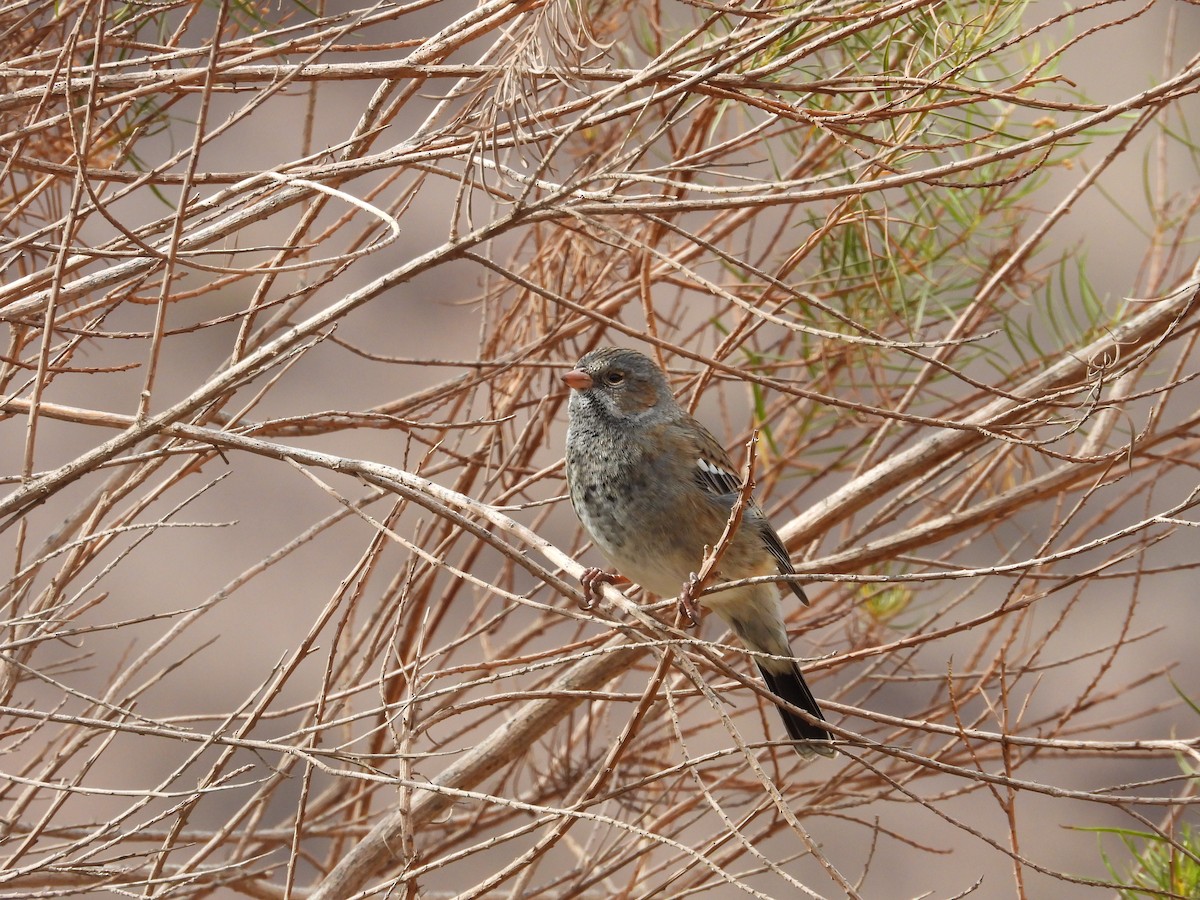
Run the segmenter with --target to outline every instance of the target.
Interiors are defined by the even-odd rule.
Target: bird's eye
[[[622,384],[625,379],[625,373],[618,371],[610,371],[604,375],[604,379],[607,384],[611,386],[616,386]]]

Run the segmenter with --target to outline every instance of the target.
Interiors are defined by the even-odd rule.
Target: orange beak
[[[571,388],[577,390],[587,390],[591,388],[593,384],[593,380],[591,376],[582,370],[575,369],[565,373],[562,377],[562,381]]]

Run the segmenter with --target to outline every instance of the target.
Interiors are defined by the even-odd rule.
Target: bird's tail
[[[748,648],[777,657],[773,659],[758,658],[756,663],[769,690],[784,701],[804,711],[820,722],[824,717],[797,664],[793,658],[776,591],[770,587],[750,593],[713,594],[706,598],[706,603],[725,620]],[[820,725],[811,723],[780,706],[780,712],[789,736],[800,754],[806,757],[818,754],[834,756],[831,733]]]
[[[803,710],[819,721],[825,721],[822,712],[796,664],[792,664],[790,668],[773,670],[761,662],[758,667],[769,690],[784,701]],[[796,742],[795,748],[802,756],[810,757],[816,754],[832,757],[835,752],[830,742],[832,737],[829,731],[820,725],[809,722],[787,709],[779,706],[779,711],[790,738]]]

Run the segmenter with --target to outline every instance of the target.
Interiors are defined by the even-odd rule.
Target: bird
[[[565,468],[570,500],[583,528],[619,576],[591,568],[581,578],[587,603],[597,582],[635,583],[664,598],[679,594],[684,611],[707,550],[718,545],[744,484],[717,438],[677,403],[663,371],[646,355],[630,348],[608,347],[588,352],[561,379],[570,388]],[[755,656],[755,663],[770,693],[807,713],[811,721],[782,706],[778,706],[789,738],[801,756],[834,755],[831,733],[821,724],[826,720],[791,650],[776,584],[762,583],[707,593],[700,602],[718,615],[750,650],[770,656]],[[740,524],[727,542],[715,576],[720,582],[777,573],[795,574],[786,547],[753,498],[743,504]],[[809,602],[799,584],[785,583],[805,606]]]

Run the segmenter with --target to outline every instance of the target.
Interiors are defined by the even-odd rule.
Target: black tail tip
[[[793,739],[793,748],[803,759],[812,759],[818,756],[832,758],[837,755],[837,750],[829,737],[824,739],[807,739],[801,740]]]
[[[811,758],[817,755],[828,757],[836,757],[836,749],[832,743],[833,737],[826,729],[812,724],[781,708],[781,717],[795,749],[803,758]]]
[[[808,759],[816,755],[831,757],[836,756],[836,750],[832,744],[833,737],[827,729],[818,724],[806,720],[781,706],[779,710],[786,729],[798,753]],[[815,719],[823,721],[824,716],[797,667],[787,671],[773,672],[760,665],[760,671],[769,690],[784,701],[806,712]]]

